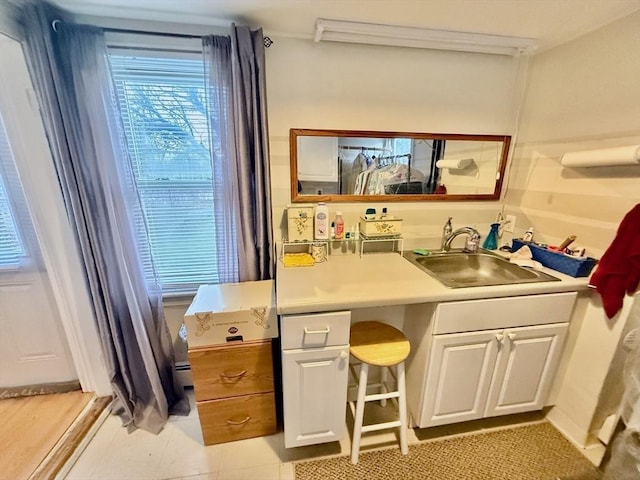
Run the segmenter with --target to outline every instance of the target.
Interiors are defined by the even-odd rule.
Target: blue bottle
[[[483,244],[483,248],[489,250],[496,250],[498,247],[498,233],[499,223],[493,223],[487,236]]]

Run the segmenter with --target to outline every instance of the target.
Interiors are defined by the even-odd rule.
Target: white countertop
[[[397,253],[334,255],[326,262],[309,267],[286,267],[278,260],[276,279],[277,313],[282,314],[294,314],[369,307],[487,298],[586,290],[589,277],[574,278],[550,269],[542,269],[562,281],[557,281],[484,287],[448,288]]]

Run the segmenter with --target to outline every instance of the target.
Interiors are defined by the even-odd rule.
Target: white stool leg
[[[407,420],[406,397],[404,362],[400,362],[397,366],[397,387],[399,394],[398,403],[400,422],[400,445],[402,454],[405,455],[408,453],[407,436],[408,421]]]
[[[388,367],[380,367],[380,393],[384,394],[388,392],[386,385],[388,369]],[[381,407],[386,407],[387,401],[386,399],[381,399],[380,402]]]
[[[355,414],[351,458],[352,464],[357,464],[358,460],[364,413],[365,403],[365,398],[367,387],[367,381],[369,365],[366,363],[361,363],[360,376],[357,397],[356,410]]]

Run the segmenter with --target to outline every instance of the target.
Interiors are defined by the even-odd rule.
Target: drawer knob
[[[252,417],[248,416],[246,418],[240,421],[236,421],[229,419],[225,420],[227,424],[236,426],[237,425],[242,425],[248,422],[251,418]]]
[[[325,329],[317,330],[312,330],[306,327],[304,327],[304,330],[305,334],[328,334],[330,331],[330,327],[326,325]]]
[[[514,333],[508,333],[507,335],[509,340],[512,341],[514,341],[516,338],[516,334]]]
[[[504,338],[504,334],[496,334],[496,339],[501,345],[503,342]]]
[[[348,358],[349,354],[344,350],[340,352],[340,358],[344,359]]]
[[[225,379],[232,379],[239,378],[245,375],[248,372],[245,370],[243,370],[236,374],[233,374],[221,373],[220,376],[221,377]]]

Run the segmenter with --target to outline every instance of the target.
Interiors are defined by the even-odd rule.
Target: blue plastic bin
[[[515,252],[524,245],[528,246],[531,250],[534,260],[539,262],[546,267],[574,277],[587,277],[599,260],[589,257],[574,257],[540,247],[532,243],[515,238],[512,242],[511,252]]]

